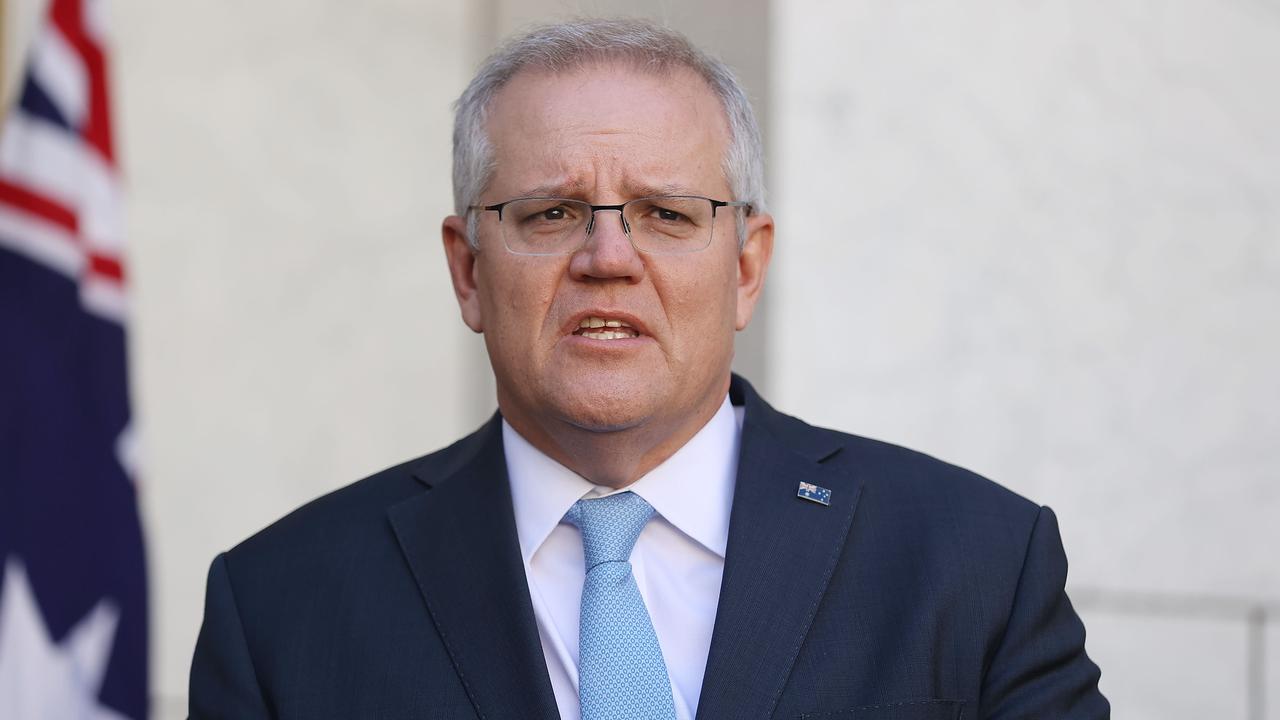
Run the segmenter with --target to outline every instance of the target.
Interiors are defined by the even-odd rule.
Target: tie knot
[[[581,531],[587,570],[605,562],[626,562],[641,531],[655,511],[644,499],[629,491],[595,499],[578,500],[565,515],[565,519]]]

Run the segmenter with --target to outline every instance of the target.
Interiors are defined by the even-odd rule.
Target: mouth
[[[581,319],[577,327],[571,334],[591,339],[608,341],[632,339],[641,337],[642,333],[638,330],[627,320],[602,316],[588,316]]]

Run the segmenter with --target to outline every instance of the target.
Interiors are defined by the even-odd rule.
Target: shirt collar
[[[502,425],[504,448],[522,557],[528,562],[575,502],[584,497],[596,497],[629,490],[641,496],[665,519],[684,534],[723,558],[726,550],[742,422],[742,409],[732,407],[727,396],[715,415],[676,453],[631,485],[620,490],[595,485],[549,457],[528,442],[503,419]]]

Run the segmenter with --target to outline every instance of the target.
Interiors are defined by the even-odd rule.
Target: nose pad
[[[638,282],[645,272],[644,263],[631,238],[631,227],[622,213],[620,207],[593,208],[582,243],[572,257],[569,266],[569,272],[576,280],[593,280],[624,279],[630,282]],[[623,235],[621,239],[612,227],[605,229],[592,241],[596,220],[596,213],[604,209],[618,212]]]
[[[630,240],[631,229],[622,211],[618,209],[613,209],[605,210],[601,209],[593,211],[590,220],[586,229],[586,236],[589,240],[591,236],[596,222],[597,213],[607,211],[614,211],[618,212],[619,217],[625,236]]]

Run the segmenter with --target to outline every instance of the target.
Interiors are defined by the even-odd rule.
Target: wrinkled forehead
[[[652,67],[623,62],[595,62],[568,69],[523,68],[495,94],[486,114],[486,130],[493,149],[494,173],[490,185],[527,180],[531,176],[565,175],[567,180],[584,181],[574,175],[589,166],[592,173],[634,174],[639,182],[707,183],[709,171],[723,185],[723,161],[731,133],[722,101],[700,75],[685,66]]]

